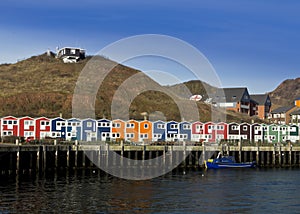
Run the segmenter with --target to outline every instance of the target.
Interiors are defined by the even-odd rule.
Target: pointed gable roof
[[[259,105],[265,105],[265,104],[267,100],[268,98],[269,100],[269,95],[267,94],[251,94],[250,97],[251,95],[251,99],[255,100]]]
[[[225,97],[225,101],[228,102],[237,102],[242,100],[245,93],[248,95],[249,95],[248,91],[246,87],[240,87],[238,88],[225,88],[219,89],[218,95],[222,94],[222,90],[223,92]],[[250,100],[250,96],[248,96],[249,101]]]

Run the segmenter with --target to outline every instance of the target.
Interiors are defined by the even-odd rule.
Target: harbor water
[[[300,213],[300,168],[256,168],[254,169],[238,169],[210,170],[196,169],[190,170],[176,169],[163,176],[148,180],[136,181],[120,179],[109,175],[96,169],[47,171],[41,174],[30,173],[4,174],[0,176],[0,213],[7,213],[134,213],[268,213]]]

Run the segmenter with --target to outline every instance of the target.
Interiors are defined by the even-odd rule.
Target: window
[[[92,122],[87,122],[87,127],[92,127]]]
[[[247,126],[243,126],[243,131],[247,131],[248,129],[248,127]]]
[[[126,136],[128,138],[134,138],[134,134],[132,133],[127,133]]]
[[[116,128],[120,128],[121,127],[120,123],[113,123],[112,126]]]
[[[148,138],[148,134],[140,134],[140,138],[143,139],[147,139]]]
[[[171,124],[170,128],[173,129],[177,129],[178,128],[178,124]]]
[[[203,129],[203,126],[201,125],[196,125],[196,129],[199,130]]]
[[[184,124],[183,127],[183,129],[188,130],[190,129],[190,125],[188,124]]]
[[[144,128],[146,129],[150,126],[148,124],[144,124]]]
[[[233,130],[239,130],[238,126],[236,125],[232,125],[231,128]]]
[[[126,126],[126,128],[134,128],[135,124],[133,123],[127,123]]]
[[[158,126],[158,129],[165,129],[165,124],[158,124],[157,128]]]
[[[118,133],[113,133],[112,136],[112,138],[119,138],[120,136],[120,134]]]

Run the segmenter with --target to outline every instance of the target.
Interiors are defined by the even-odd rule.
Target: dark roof
[[[300,108],[296,109],[298,110],[293,111],[290,115],[300,115]]]
[[[294,100],[300,100],[300,97],[299,97]]]
[[[220,96],[224,95],[225,97],[226,102],[237,102],[241,100],[244,94],[247,89],[246,87],[241,87],[243,88],[223,88],[218,90],[217,95],[218,96]],[[223,99],[221,97],[218,99],[217,97],[217,100],[219,100]],[[223,98],[224,100],[224,97]]]
[[[271,112],[272,114],[275,113],[285,113],[295,107],[296,106],[283,106],[285,107],[280,107],[276,109]]]
[[[251,99],[255,100],[258,104],[263,105],[265,104],[268,97],[268,94],[254,94],[249,96],[251,96]]]

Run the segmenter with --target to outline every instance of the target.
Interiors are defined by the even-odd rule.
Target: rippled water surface
[[[211,170],[205,171],[199,170],[187,171],[177,170],[164,176],[149,180],[141,181],[135,181],[119,179],[95,170],[60,171],[56,172],[50,171],[44,174],[1,175],[0,186],[0,211],[8,213],[31,213],[35,212],[74,213],[268,213],[300,213],[300,169],[227,169],[223,170]]]

